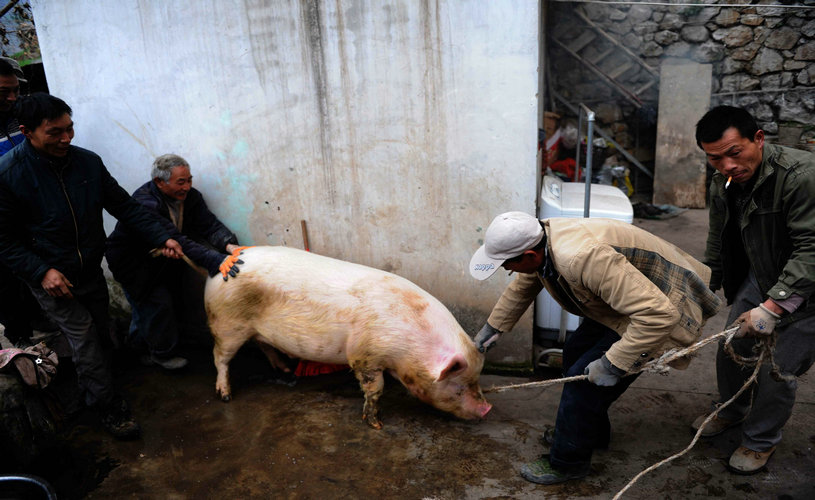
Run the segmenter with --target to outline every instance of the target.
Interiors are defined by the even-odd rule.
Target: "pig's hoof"
[[[383,426],[382,423],[377,417],[363,416],[363,420],[364,420],[373,428],[379,430],[381,430]]]
[[[221,400],[224,402],[230,402],[231,400],[231,395],[227,394],[223,395],[221,395]]]

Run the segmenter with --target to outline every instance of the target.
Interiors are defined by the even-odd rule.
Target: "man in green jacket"
[[[732,344],[737,353],[751,356],[751,350],[761,336],[777,334],[774,360],[787,380],[774,380],[767,365],[762,367],[755,386],[722,411],[703,430],[703,436],[713,436],[741,423],[741,445],[729,458],[729,468],[736,473],[751,474],[763,469],[782,437],[782,429],[792,412],[797,384],[795,377],[808,371],[815,357],[815,303],[810,299],[815,287],[815,154],[766,143],[764,133],[745,109],[720,105],[705,114],[696,126],[696,141],[715,170],[710,187],[710,220],[705,262],[712,269],[711,290],[723,289],[728,304],[732,304],[728,324],[740,324],[739,339]],[[721,402],[729,400],[743,385],[752,372],[731,359],[720,346],[717,356],[717,379]],[[703,415],[692,424],[697,430],[704,419]]]
[[[521,474],[527,480],[542,484],[554,484],[588,475],[593,449],[608,447],[610,437],[609,406],[624,393],[644,364],[672,348],[688,346],[698,340],[705,321],[717,312],[720,301],[708,288],[710,269],[677,247],[633,225],[618,220],[553,218],[540,221],[524,212],[508,212],[495,218],[486,231],[483,245],[471,259],[470,274],[478,279],[486,279],[500,267],[520,274],[506,289],[474,341],[482,353],[493,345],[502,333],[510,330],[544,287],[567,311],[585,317],[579,327],[568,337],[563,350],[563,371],[565,377],[588,374],[588,381],[566,382],[560,399],[554,433],[543,437],[551,446],[549,454],[522,467]],[[676,368],[685,368],[690,360],[682,357],[670,365]]]

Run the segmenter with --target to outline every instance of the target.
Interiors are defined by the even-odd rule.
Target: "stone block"
[[[764,20],[763,17],[753,14],[745,14],[741,16],[740,21],[743,24],[749,26],[757,26],[763,23]]]
[[[717,41],[720,41],[728,47],[741,47],[753,41],[753,30],[746,26],[734,26],[736,27],[717,30],[712,34],[712,38]]]
[[[757,43],[753,42],[730,52],[730,56],[735,60],[745,61],[749,61],[753,59],[758,51],[761,47],[761,45]]]
[[[628,12],[628,18],[632,23],[636,24],[641,23],[650,19],[652,15],[653,10],[650,6],[644,5],[632,5]]]
[[[678,33],[668,30],[663,30],[655,33],[654,37],[654,41],[662,45],[668,45],[678,41],[680,37]]]
[[[728,8],[726,9],[722,9],[720,13],[713,19],[715,23],[721,26],[731,26],[739,22],[740,14],[737,10]]]
[[[796,48],[794,59],[799,61],[802,60],[806,61],[815,60],[815,41],[800,45]]]
[[[793,48],[800,38],[800,34],[795,30],[784,27],[771,32],[764,42],[764,46],[774,49],[779,49],[784,50]]]
[[[702,63],[709,63],[722,60],[725,54],[725,50],[723,45],[712,41],[708,41],[698,45],[692,49],[692,58],[696,61]]]
[[[688,42],[680,41],[667,46],[664,51],[665,56],[672,57],[681,58],[686,56],[690,53],[692,46]]]
[[[682,28],[680,34],[683,40],[692,43],[701,43],[706,41],[710,38],[710,34],[707,28],[703,26],[691,25]]]
[[[756,56],[752,61],[748,69],[748,71],[754,75],[762,75],[767,73],[781,71],[783,68],[784,57],[777,51],[766,47],[759,50]]]

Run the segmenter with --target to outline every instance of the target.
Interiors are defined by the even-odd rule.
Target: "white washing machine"
[[[535,304],[535,357],[537,365],[560,368],[560,349],[569,332],[573,332],[580,325],[580,318],[563,310],[545,289],[537,296]],[[585,189],[585,182],[564,182],[556,176],[544,176],[542,186],[540,212],[538,216],[542,219],[555,217],[580,218],[584,217]],[[618,219],[629,223],[633,222],[633,207],[627,196],[617,187],[592,183],[590,193],[590,217]]]

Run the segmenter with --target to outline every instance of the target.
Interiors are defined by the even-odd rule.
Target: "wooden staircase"
[[[659,75],[656,69],[650,66],[638,56],[588,18],[580,7],[574,10],[575,15],[584,23],[586,29],[582,31],[578,37],[567,43],[562,42],[555,33],[556,30],[550,30],[549,39],[597,75],[614,90],[618,92],[637,108],[642,107],[643,103],[641,96],[649,89],[659,82]],[[638,67],[646,71],[634,71],[635,81],[628,78],[631,69]]]

